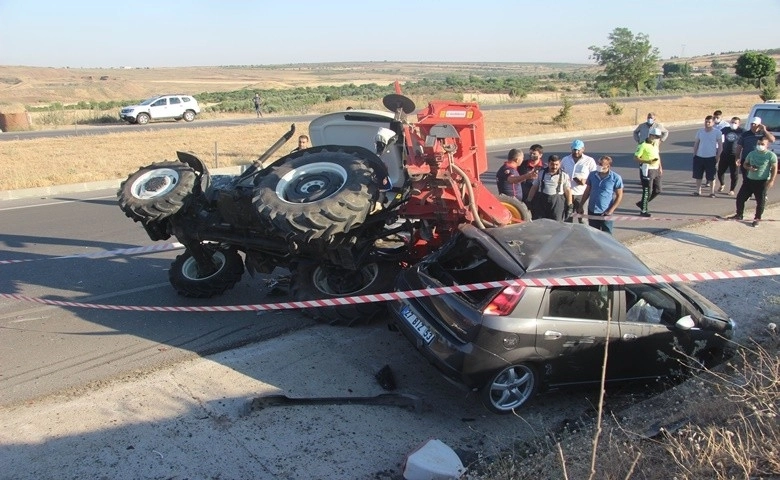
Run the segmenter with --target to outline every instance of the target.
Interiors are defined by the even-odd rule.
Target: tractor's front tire
[[[169,217],[176,213],[183,205],[188,196],[192,194],[198,176],[193,169],[186,164],[176,161],[168,161],[156,163],[140,169],[121,184],[117,195],[119,206],[128,217],[145,224]]]
[[[179,294],[186,297],[199,298],[207,298],[222,294],[227,290],[233,288],[240,280],[245,268],[241,258],[235,248],[210,249],[211,256],[218,269],[211,273],[203,273],[195,259],[189,251],[177,256],[171,265],[169,272],[169,281]],[[202,247],[208,249],[211,247]]]
[[[512,217],[512,221],[515,223],[519,223],[531,221],[532,215],[526,204],[519,199],[505,194],[500,194],[498,198],[504,208],[508,210]]]
[[[396,276],[401,269],[400,264],[393,262],[381,261],[367,264],[356,271],[349,270],[336,266],[314,263],[300,263],[293,271],[291,282],[291,291],[293,298],[297,301],[332,299],[392,292]],[[345,305],[308,308],[303,312],[320,322],[332,325],[353,326],[369,323],[386,310],[386,302],[368,302],[366,303],[350,303]]]

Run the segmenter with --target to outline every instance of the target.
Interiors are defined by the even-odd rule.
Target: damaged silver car
[[[558,286],[506,286],[401,300],[390,303],[396,325],[426,358],[448,378],[479,392],[485,407],[496,413],[507,413],[524,405],[542,388],[600,382],[605,347],[608,343],[607,381],[644,379],[668,375],[693,362],[707,366],[720,362],[728,353],[735,325],[725,312],[684,284],[631,284],[627,285]],[[461,227],[459,233],[437,252],[399,275],[395,289],[402,291],[517,279],[567,278],[585,276],[626,276],[653,275],[652,271],[628,249],[611,236],[584,225],[541,220],[500,228],[480,229],[468,224]]]

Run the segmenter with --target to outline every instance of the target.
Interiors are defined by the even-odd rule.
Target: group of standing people
[[[612,215],[622,200],[623,190],[623,179],[615,172],[611,170],[612,160],[610,156],[603,156],[597,161],[584,153],[585,144],[582,140],[577,139],[571,143],[571,153],[562,159],[557,155],[548,155],[547,164],[543,165],[543,146],[536,144],[530,147],[529,159],[525,160],[522,150],[516,149],[510,150],[506,161],[496,173],[497,188],[500,194],[512,196],[525,202],[531,211],[534,219],[545,218],[561,221],[572,221],[572,213],[584,214],[586,203],[588,217],[603,217]],[[590,226],[612,233],[613,222],[607,219],[589,218]]]
[[[578,139],[571,143],[571,153],[562,159],[556,155],[549,155],[545,166],[542,161],[543,147],[537,144],[530,146],[529,159],[525,159],[522,150],[512,148],[506,161],[495,175],[499,193],[515,197],[526,203],[531,211],[534,219],[547,218],[559,221],[572,221],[572,214],[587,215],[589,225],[611,234],[613,227],[612,220],[597,218],[611,216],[622,201],[624,184],[621,176],[612,170],[612,157],[602,156],[598,161],[585,154],[585,143]],[[694,137],[692,175],[696,183],[693,196],[703,196],[702,188],[709,188],[708,196],[715,197],[717,177],[718,192],[724,192],[726,170],[731,174],[728,195],[736,197],[736,214],[729,218],[742,220],[746,201],[753,195],[756,200],[756,211],[752,226],[758,226],[765,206],[767,190],[773,186],[777,171],[777,157],[769,148],[775,138],[758,117],[750,118],[750,129],[742,129],[740,117],[733,117],[730,122],[724,121],[720,109],[704,118],[704,127],[699,129]],[[633,157],[639,164],[639,177],[642,188],[642,197],[635,205],[640,209],[640,216],[650,217],[649,205],[662,191],[663,168],[660,151],[662,143],[667,140],[669,133],[652,112],[647,114],[646,121],[638,125],[632,133],[637,146]],[[739,191],[735,194],[739,168],[743,181]]]
[[[729,170],[730,180],[728,195],[734,196],[739,177],[742,176],[742,183],[736,195],[736,214],[731,219],[742,220],[746,201],[752,196],[756,199],[756,207],[752,226],[758,227],[766,204],[767,190],[773,186],[777,171],[777,157],[769,147],[776,137],[764,126],[760,117],[754,116],[749,121],[750,125],[748,129],[742,129],[740,117],[732,117],[730,122],[722,121],[722,111],[718,110],[704,118],[704,127],[697,131],[693,148],[693,178],[697,181],[693,196],[702,196],[702,176],[706,179],[705,186],[709,187],[709,196],[715,198],[717,176],[718,192],[723,192],[725,188],[725,172]],[[736,175],[739,168],[740,176]]]

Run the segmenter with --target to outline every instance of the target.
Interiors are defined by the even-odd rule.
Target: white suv
[[[757,116],[762,119],[762,124],[764,124],[767,130],[771,132],[776,137],[776,141],[770,147],[776,154],[780,155],[780,100],[770,100],[764,103],[754,105],[751,110],[748,120],[748,123],[753,117]]]
[[[183,118],[185,121],[190,122],[194,120],[196,115],[200,113],[200,107],[196,99],[190,95],[166,95],[156,96],[143,101],[139,104],[122,108],[119,115],[121,119],[130,123],[147,124],[150,120],[171,119],[179,120]]]

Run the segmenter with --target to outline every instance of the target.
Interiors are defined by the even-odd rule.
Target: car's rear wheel
[[[143,125],[148,123],[150,119],[149,115],[145,113],[142,113],[136,116],[136,123]]]
[[[291,291],[293,298],[297,301],[332,299],[392,292],[395,279],[401,268],[398,263],[384,261],[368,263],[356,271],[336,266],[316,263],[301,263],[294,269],[291,281]],[[335,325],[351,326],[370,323],[377,315],[386,311],[386,302],[368,302],[366,303],[354,303],[331,307],[315,307],[307,309],[303,312],[320,322]]]
[[[188,196],[193,192],[197,176],[194,170],[189,166],[181,162],[168,161],[156,163],[140,169],[129,176],[127,180],[122,183],[118,192],[118,205],[126,215],[136,221],[141,221],[145,223],[157,221],[175,214],[183,205]]]
[[[539,379],[535,368],[528,364],[522,363],[507,367],[494,374],[480,392],[482,402],[488,410],[500,414],[507,414],[527,403],[535,394],[538,388]]]
[[[183,117],[186,122],[192,122],[195,118],[195,112],[191,110],[188,110],[184,113]]]
[[[224,293],[228,289],[233,288],[240,279],[244,271],[242,259],[235,248],[223,248],[210,251],[211,257],[215,264],[216,271],[205,273],[190,252],[188,251],[176,257],[172,263],[169,272],[169,281],[179,294],[187,297],[198,298],[207,298]]]
[[[505,194],[500,194],[498,198],[501,203],[510,213],[514,222],[519,223],[531,221],[532,216],[530,211],[526,205],[520,200],[514,197]]]

